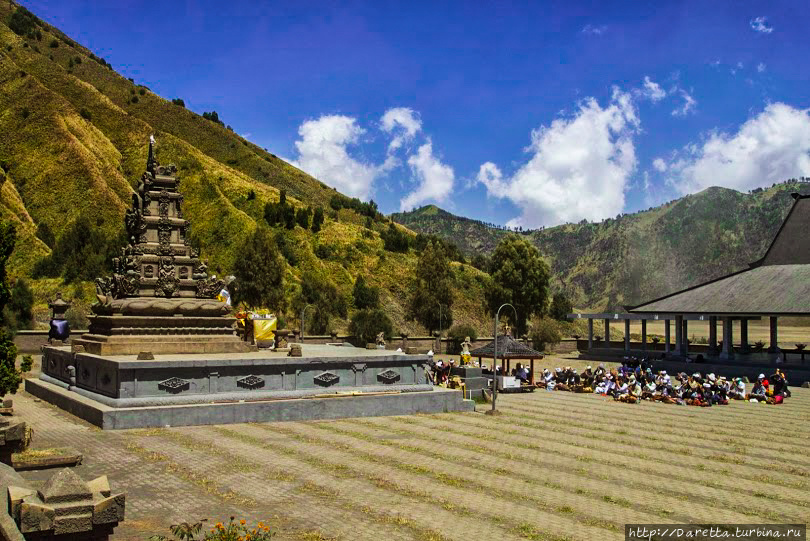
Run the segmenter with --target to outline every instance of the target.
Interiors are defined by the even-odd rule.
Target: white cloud
[[[761,62],[757,65],[757,72],[759,73],[763,73],[766,69],[766,64],[765,64]]]
[[[684,104],[680,107],[673,110],[671,114],[674,116],[685,116],[691,112],[694,112],[695,107],[697,102],[688,92],[680,88],[679,91],[684,100]]]
[[[774,29],[768,22],[766,17],[761,16],[755,18],[750,21],[750,27],[755,31],[759,33],[770,34]]]
[[[317,119],[304,122],[299,128],[298,132],[301,139],[295,142],[299,155],[297,159],[291,163],[327,184],[350,196],[367,199],[372,192],[374,180],[391,167],[389,161],[381,165],[368,164],[354,158],[349,154],[348,147],[357,143],[360,136],[365,133],[364,129],[357,125],[356,119],[341,115],[324,115]]]
[[[659,84],[651,80],[649,76],[645,76],[644,78],[642,94],[649,99],[654,103],[659,101],[666,97],[667,93]]]
[[[433,153],[432,143],[429,138],[426,143],[420,146],[416,153],[410,156],[407,161],[415,178],[419,184],[416,190],[407,195],[400,203],[401,211],[409,210],[429,200],[441,203],[445,202],[452,191],[454,186],[455,176],[453,168],[441,162]]]
[[[701,145],[693,144],[684,148],[669,166],[673,176],[667,181],[682,193],[691,193],[713,186],[723,186],[743,191],[767,184],[810,173],[810,115],[807,109],[797,109],[783,103],[775,103],[767,106],[762,112],[746,121],[735,134],[712,132],[705,139]]]
[[[381,128],[387,133],[391,134],[396,132],[388,147],[389,152],[392,152],[399,148],[405,143],[409,141],[421,130],[422,124],[419,115],[412,109],[405,107],[390,108],[385,112],[381,119]]]
[[[532,157],[510,177],[505,177],[496,164],[489,162],[480,165],[477,180],[485,185],[490,196],[509,199],[522,209],[521,216],[510,221],[509,226],[535,227],[569,221],[598,220],[618,214],[624,209],[624,192],[637,162],[632,138],[640,124],[630,95],[615,89],[610,102],[604,109],[594,98],[584,100],[573,117],[555,119],[549,127],[542,126],[531,134],[531,144],[526,150]]]
[[[657,171],[661,172],[665,172],[667,168],[667,165],[665,161],[661,158],[656,158],[652,163],[653,166]]]
[[[595,25],[587,24],[582,28],[581,33],[588,35],[602,35],[607,29],[607,25]]]

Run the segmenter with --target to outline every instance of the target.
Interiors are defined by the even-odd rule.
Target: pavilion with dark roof
[[[687,336],[687,320],[709,320],[709,341],[708,354],[723,359],[734,359],[735,353],[732,343],[733,320],[740,321],[740,345],[737,354],[750,354],[748,339],[748,320],[770,317],[770,353],[778,353],[778,316],[810,316],[810,195],[792,194],[794,203],[764,256],[745,269],[626,309],[626,314],[569,314],[569,318],[589,318],[589,350],[593,345],[592,325],[593,319],[605,319],[607,337],[610,320],[625,320],[625,349],[629,349],[629,321],[642,319],[642,349],[646,346],[646,321],[652,319],[666,321],[665,351],[669,354],[670,332],[669,320],[675,320],[675,356],[686,357],[688,353]],[[722,350],[718,350],[717,324],[719,318],[723,323]]]
[[[542,359],[544,355],[525,344],[514,339],[508,334],[497,336],[497,353],[495,350],[495,338],[488,344],[469,352],[471,357],[477,357],[479,361],[479,365],[482,358],[490,358],[495,360],[495,353],[501,359],[502,365],[502,374],[506,375],[508,367],[507,363],[513,360],[530,360],[530,365],[531,383],[534,384],[534,361],[537,359]]]

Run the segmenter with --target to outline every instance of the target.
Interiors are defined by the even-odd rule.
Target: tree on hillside
[[[324,213],[323,208],[319,206],[315,209],[313,217],[311,226],[311,230],[313,233],[317,233],[321,230],[324,219]]]
[[[304,272],[301,278],[301,291],[295,302],[296,313],[300,314],[307,304],[313,306],[307,312],[305,318],[305,332],[317,334],[323,334],[330,330],[329,325],[330,317],[334,316],[346,318],[348,314],[348,305],[347,300],[333,281],[324,273],[309,270]]]
[[[359,310],[377,308],[379,305],[380,300],[379,289],[366,283],[365,279],[361,274],[355,282],[353,290],[353,299],[355,308]]]
[[[16,367],[17,349],[13,341],[13,331],[4,325],[0,330],[0,397],[9,393],[15,394],[22,379],[22,374],[30,370],[33,358],[29,355],[24,357],[19,371]],[[12,295],[7,276],[6,266],[16,241],[16,230],[13,224],[9,222],[0,222],[0,313],[4,312]]]
[[[390,223],[387,229],[382,232],[381,237],[384,243],[384,249],[393,252],[407,252],[409,247],[409,243],[407,234],[399,229],[392,223]]]
[[[571,302],[568,298],[566,294],[562,292],[559,292],[554,294],[549,312],[549,315],[554,319],[560,321],[567,321],[567,314],[572,313],[573,307]]]
[[[2,311],[2,320],[4,325],[15,331],[19,329],[27,329],[31,328],[33,321],[33,315],[34,295],[32,289],[24,279],[20,278],[15,281],[11,291],[10,299]]]
[[[447,329],[452,325],[453,317],[452,309],[453,301],[453,277],[449,261],[444,251],[431,241],[421,253],[416,267],[406,314],[409,319],[418,321],[430,331]]]
[[[235,280],[232,291],[234,304],[242,303],[255,308],[263,307],[280,312],[284,312],[285,304],[283,285],[284,281],[284,262],[279,253],[271,232],[265,227],[259,226],[245,242],[240,252],[241,256],[236,261],[234,271]]]
[[[304,229],[308,229],[310,221],[311,211],[309,208],[301,208],[296,211],[295,215],[295,219],[298,225]]]
[[[357,311],[352,317],[349,327],[349,331],[356,339],[359,345],[371,343],[375,343],[377,335],[382,331],[386,339],[390,339],[393,333],[393,328],[392,323],[385,311],[379,308],[367,309]]]
[[[492,256],[490,270],[491,284],[486,293],[488,309],[493,314],[503,303],[510,303],[516,308],[518,320],[514,324],[517,336],[525,334],[528,328],[527,321],[534,315],[543,315],[546,310],[548,299],[549,269],[536,248],[525,239],[510,233],[500,241]],[[510,309],[505,315],[510,320],[514,317]]]

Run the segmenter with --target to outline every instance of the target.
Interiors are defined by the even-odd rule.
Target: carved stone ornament
[[[175,200],[176,210],[176,217],[179,218],[183,218],[182,207],[183,201],[184,203],[184,197],[181,193]]]
[[[158,383],[158,388],[169,392],[176,393],[186,390],[190,387],[190,382],[177,377],[173,377],[166,380],[162,381]]]
[[[259,388],[264,386],[264,379],[258,376],[254,375],[250,375],[236,380],[237,386],[242,387],[249,389],[254,389]]]
[[[174,253],[171,246],[171,240],[172,226],[168,217],[161,217],[158,227],[158,236],[159,248],[158,250],[161,255],[170,255]]]
[[[175,266],[172,257],[163,257],[161,260],[158,275],[158,280],[155,287],[155,296],[160,297],[160,296],[171,297],[179,295],[179,280],[175,273]]]
[[[333,385],[339,381],[339,376],[331,372],[324,372],[312,378],[316,384],[326,387]]]
[[[171,200],[170,196],[168,191],[164,187],[161,191],[159,195],[158,202],[159,214],[160,218],[169,218],[169,207]]]
[[[378,380],[385,384],[392,384],[396,382],[400,379],[400,374],[393,370],[389,369],[378,374]]]
[[[197,287],[196,298],[215,298],[223,289],[225,285],[224,281],[213,277],[209,277],[205,279],[197,281]]]

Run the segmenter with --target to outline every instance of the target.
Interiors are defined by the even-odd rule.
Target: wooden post
[[[625,352],[630,352],[630,323],[631,323],[629,319],[624,319],[624,328],[625,333],[624,340],[624,346]]]
[[[664,320],[665,324],[665,353],[670,353],[671,335],[670,319]]]

